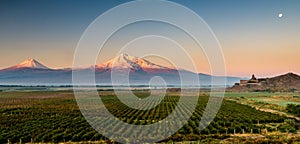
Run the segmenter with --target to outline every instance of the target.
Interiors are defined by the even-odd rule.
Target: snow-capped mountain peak
[[[141,70],[152,69],[172,69],[174,68],[158,65],[153,63],[145,59],[129,55],[125,53],[123,53],[110,60],[101,64],[98,64],[94,67],[98,68],[113,69],[111,68],[118,69],[125,69],[129,68],[131,69],[138,70],[143,69]]]
[[[31,58],[29,58],[24,61],[16,65],[9,68],[7,69],[12,69],[27,68],[42,69],[50,69],[44,65],[40,63],[36,60]]]

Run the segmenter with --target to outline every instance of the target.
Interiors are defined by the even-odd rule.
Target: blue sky
[[[298,39],[300,36],[300,1],[296,0],[228,0],[224,1],[218,0],[177,0],[176,2],[185,6],[191,9],[201,16],[210,26],[218,38],[223,49],[229,75],[247,76],[253,73],[263,76],[274,75],[292,71],[300,74],[300,68],[298,63],[300,54],[300,43]],[[86,28],[94,19],[107,10],[128,1],[96,0],[91,0],[87,1],[81,0],[0,0],[0,42],[1,56],[0,68],[4,68],[17,63],[29,57],[36,58],[46,65],[54,68],[71,67],[73,58],[73,54],[79,39]],[[199,70],[199,72],[209,73],[207,69]],[[283,13],[283,18],[278,17],[278,13]]]

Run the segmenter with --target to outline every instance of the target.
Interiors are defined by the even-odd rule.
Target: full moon
[[[282,18],[283,16],[282,12],[281,14],[280,12],[278,15],[279,18]]]

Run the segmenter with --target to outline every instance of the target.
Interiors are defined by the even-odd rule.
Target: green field
[[[90,141],[107,142],[111,141],[95,131],[86,121],[79,111],[77,104],[72,91],[37,91],[15,92],[12,91],[8,92],[0,92],[0,143],[13,142],[43,142],[75,142]],[[162,142],[175,141],[200,141],[205,142],[214,141],[219,142],[228,138],[235,134],[261,134],[273,132],[296,132],[295,126],[287,122],[287,117],[267,112],[259,111],[249,106],[238,103],[234,101],[225,99],[214,121],[205,129],[199,132],[198,125],[209,97],[204,93],[199,98],[198,104],[195,111],[189,121],[177,132]],[[157,122],[163,119],[172,112],[178,103],[178,93],[174,92],[169,92],[157,107],[147,110],[141,110],[133,109],[121,103],[117,98],[112,91],[101,91],[100,96],[108,110],[116,117],[130,124],[141,125],[145,125]],[[138,97],[143,98],[147,97],[149,91],[139,91],[135,93]],[[132,132],[138,138],[140,132]],[[112,126],[111,132],[116,131]],[[148,133],[153,133],[153,131],[144,131]],[[185,100],[190,100],[187,95]]]
[[[261,97],[257,97],[255,98],[251,98],[249,99],[254,100],[256,101],[268,103],[275,104],[285,107],[288,105],[286,104],[295,104],[300,105],[300,102],[291,101],[282,99],[271,98]]]
[[[257,106],[261,105],[265,105],[264,107],[268,106],[278,107],[274,109],[284,111],[285,107],[289,104],[293,104],[300,105],[300,102],[299,93],[284,93],[276,92],[278,93],[262,92],[231,92],[225,94],[225,98],[231,100],[236,100],[240,103],[244,103],[245,104],[254,106],[255,105]]]
[[[264,96],[262,97],[275,96],[284,96],[282,95],[289,96],[300,95],[300,94],[290,93],[283,92],[285,93],[278,92],[274,93],[268,92],[228,92],[223,96],[228,97],[257,97]]]

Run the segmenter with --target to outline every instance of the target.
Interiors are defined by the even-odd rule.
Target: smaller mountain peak
[[[29,58],[24,61],[10,68],[13,68],[11,69],[20,68],[30,68],[45,69],[49,69],[49,68],[35,60],[36,59],[30,58]]]

